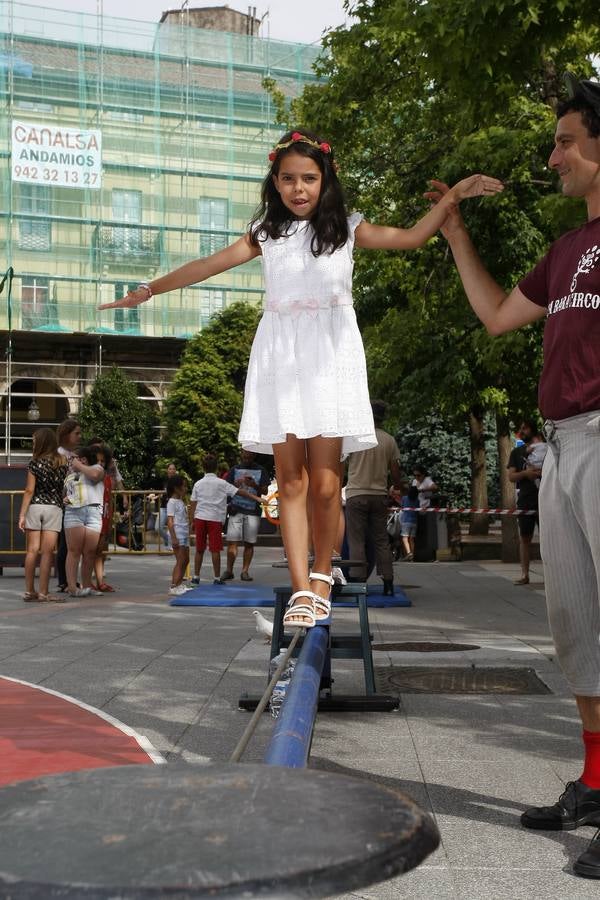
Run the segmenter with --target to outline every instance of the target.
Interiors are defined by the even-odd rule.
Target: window
[[[49,282],[48,278],[25,276],[22,278],[21,295],[21,326],[22,330],[38,328],[41,326],[50,324],[53,317],[49,302]]]
[[[41,217],[50,215],[50,200],[48,187],[39,185],[23,183],[19,185],[18,204],[19,212],[35,215],[37,218],[25,219],[19,219],[19,234],[18,241],[20,250],[49,251],[51,247],[51,223]]]
[[[17,100],[15,105],[19,109],[29,110],[37,112],[54,112],[54,107],[50,104],[36,100],[36,101]]]
[[[208,256],[224,248],[228,242],[228,235],[221,232],[228,232],[229,223],[228,206],[228,199],[218,198],[201,198],[199,202],[199,228],[211,230],[209,234],[202,234],[200,238],[200,256]]]
[[[223,290],[203,288],[200,292],[200,322],[201,326],[206,326],[209,322],[212,315],[217,312],[223,310],[226,304],[225,297],[225,293]]]
[[[112,207],[113,219],[118,222],[131,223],[127,226],[113,228],[113,247],[120,252],[139,252],[142,246],[142,232],[139,227],[142,209],[142,191],[113,189],[112,194]]]
[[[105,113],[106,118],[117,121],[121,121],[134,122],[139,123],[144,121],[144,114],[130,111],[112,110],[107,110]]]
[[[128,308],[118,308],[114,310],[114,327],[117,332],[122,333],[140,333],[140,306]],[[126,295],[129,289],[137,287],[137,284],[133,285],[119,283],[115,285],[115,300],[120,299]]]

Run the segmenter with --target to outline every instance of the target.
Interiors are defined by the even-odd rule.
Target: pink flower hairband
[[[270,162],[274,162],[280,150],[286,149],[296,142],[304,142],[326,154],[331,153],[331,147],[329,143],[316,141],[298,132],[293,132],[290,140],[276,145],[273,150],[269,153],[268,158]]]

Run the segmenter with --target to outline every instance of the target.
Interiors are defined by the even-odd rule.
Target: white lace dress
[[[261,240],[262,260],[266,292],[265,309],[253,341],[245,388],[244,408],[238,438],[244,448],[262,453],[272,453],[272,444],[285,442],[287,433],[302,439],[318,436],[343,438],[342,455],[377,446],[368,389],[364,350],[352,303],[352,284],[354,233],[363,216],[356,213],[349,217],[349,240],[333,254],[311,255],[310,244],[313,232],[309,221],[298,221],[287,238]]]

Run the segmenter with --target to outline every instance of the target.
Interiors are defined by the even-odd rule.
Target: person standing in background
[[[62,499],[64,483],[67,473],[66,458],[58,453],[56,434],[50,428],[40,428],[33,433],[33,455],[28,465],[27,479],[18,522],[20,529],[26,533],[25,590],[23,597],[24,602],[38,602],[57,601],[61,599],[49,593],[48,589],[52,560],[63,521],[63,504]],[[34,588],[36,562],[40,555],[39,592]]]
[[[386,411],[386,403],[376,400],[371,402],[377,446],[366,450],[350,454],[346,490],[346,525],[350,557],[358,563],[350,569],[351,580],[364,582],[367,576],[366,539],[372,539],[375,553],[377,572],[383,580],[383,594],[393,596],[393,559],[387,531],[389,487],[389,476],[397,489],[401,483],[401,474],[398,460],[400,453],[395,439],[381,427]]]
[[[261,504],[239,492],[230,500],[227,534],[227,567],[222,577],[223,582],[234,578],[234,567],[240,542],[244,543],[242,568],[240,576],[242,581],[252,581],[249,570],[257,540],[262,511]],[[255,454],[251,451],[242,448],[239,464],[233,466],[228,473],[225,480],[239,488],[258,496],[264,495],[268,491],[269,479],[266,470],[255,461]]]
[[[172,461],[167,467],[166,476],[163,487],[164,491],[160,500],[158,529],[164,545],[166,549],[171,549],[169,531],[167,525],[167,507],[168,497],[167,486],[168,480],[178,474],[177,465]]]
[[[522,420],[519,430],[519,434],[523,442],[520,446],[516,446],[511,452],[507,466],[509,480],[515,484],[517,495],[517,508],[529,512],[518,516],[519,540],[521,575],[514,583],[518,585],[529,585],[530,549],[536,524],[539,528],[538,500],[539,489],[536,483],[540,474],[540,470],[530,466],[527,458],[528,454],[528,445],[538,431],[538,427],[534,420]]]
[[[57,433],[58,453],[66,459],[67,465],[67,474],[72,473],[72,462],[81,443],[82,432],[78,421],[69,417],[58,426]],[[59,537],[55,563],[58,586],[57,590],[64,593],[68,589],[66,569],[66,560],[68,551],[63,520],[63,525]]]
[[[427,509],[430,505],[432,496],[439,491],[438,486],[429,475],[426,469],[419,465],[414,467],[413,472],[414,477],[411,485],[417,487],[419,502],[420,509]]]

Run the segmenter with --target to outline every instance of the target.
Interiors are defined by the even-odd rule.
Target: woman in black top
[[[33,455],[28,465],[28,474],[19,517],[19,528],[26,533],[25,582],[26,589],[22,599],[27,602],[59,601],[59,598],[48,593],[49,576],[58,536],[61,530],[63,515],[62,495],[65,478],[67,474],[67,461],[58,451],[56,434],[50,428],[40,428],[33,434]],[[34,580],[38,553],[40,557],[39,591],[35,591]]]

